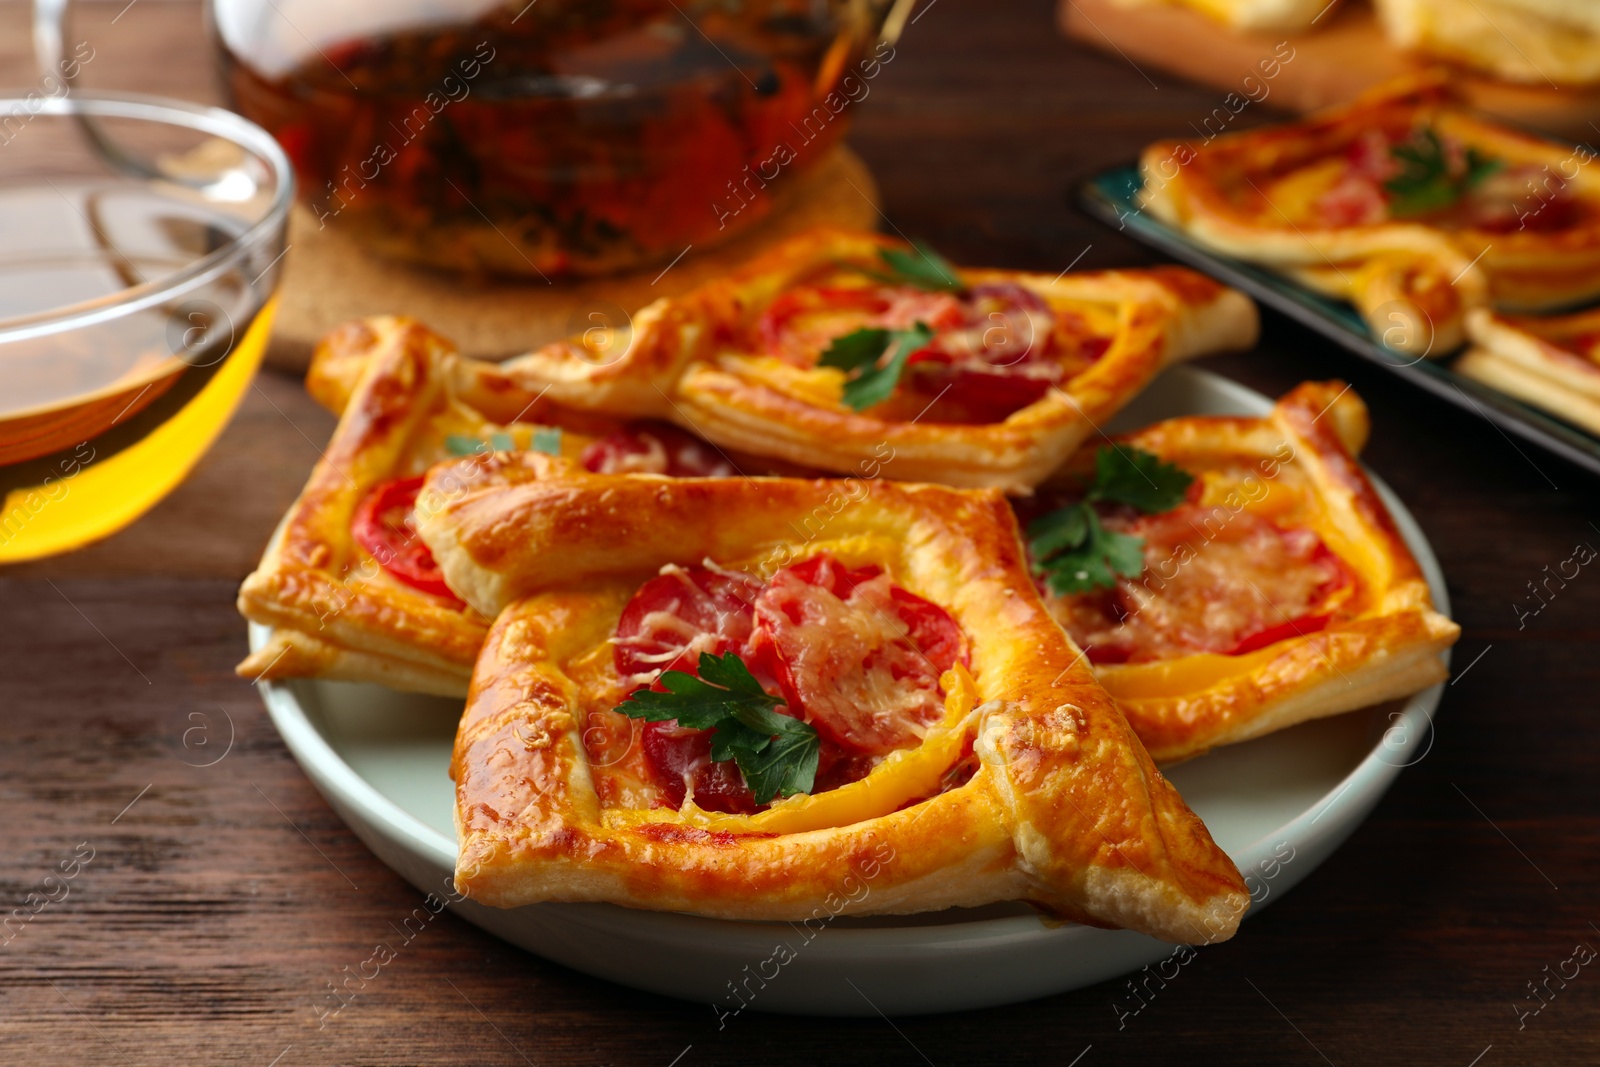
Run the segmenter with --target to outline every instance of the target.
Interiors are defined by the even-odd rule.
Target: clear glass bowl
[[[321,0],[210,0],[211,17],[231,105],[278,137],[296,166],[303,200],[321,225],[349,234],[380,254],[450,270],[556,278],[644,267],[723,240],[768,213],[776,193],[827,153],[893,53],[892,39],[911,0],[428,0],[332,3]]]
[[[0,484],[0,563],[43,557],[107,536],[136,519],[178,485],[226,424],[262,359],[272,319],[294,183],[288,159],[269,134],[240,117],[219,109],[128,94],[66,92],[0,99],[0,146],[6,163],[0,182]]]

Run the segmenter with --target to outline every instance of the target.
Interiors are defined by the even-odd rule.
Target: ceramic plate
[[[1099,174],[1078,187],[1079,200],[1091,214],[1135,238],[1237,288],[1367,360],[1458,407],[1478,414],[1499,428],[1596,473],[1600,473],[1600,438],[1449,368],[1452,358],[1432,359],[1399,352],[1380,342],[1350,304],[1319,294],[1272,270],[1214,253],[1183,232],[1140,210],[1135,199],[1143,183],[1137,167],[1130,164]]]
[[[501,911],[464,900],[452,906],[461,917],[532,953],[617,983],[713,1006],[728,1022],[742,1010],[841,1015],[934,1013],[1004,1004],[1075,989],[1157,962],[1174,947],[1139,934],[1051,922],[1019,904],[900,917],[839,919],[805,925],[727,921],[593,904],[545,904]],[[1215,752],[1173,768],[1168,776],[1243,871],[1254,901],[1251,916],[1310,874],[1365,818],[1402,767],[1426,754],[1441,686],[1409,699],[1308,724]],[[266,705],[287,746],[327,801],[380,859],[422,891],[441,893],[449,887],[456,851],[452,820],[453,786],[446,772],[461,702],[394,692],[376,686],[302,680],[261,685]],[[1210,373],[1180,366],[1167,371],[1117,419],[1118,430],[1184,414],[1262,414],[1271,407],[1266,397]],[[1413,518],[1381,482],[1377,486],[1429,580],[1439,611],[1450,611],[1437,560]],[[252,648],[264,641],[266,628],[251,626]]]

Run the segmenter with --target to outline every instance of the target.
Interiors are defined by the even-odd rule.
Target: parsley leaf
[[[763,747],[745,755],[735,754],[736,761],[757,802],[765,805],[776,797],[808,792],[813,788],[819,761],[819,738],[814,728],[800,720],[787,716],[775,716],[788,724]]]
[[[824,367],[834,367],[848,372],[877,361],[889,344],[891,331],[883,328],[864,327],[835,338],[819,359],[818,365]]]
[[[890,269],[897,281],[930,291],[962,292],[965,288],[955,267],[947,260],[922,242],[916,240],[911,251],[895,248],[880,249],[880,257]]]
[[[1082,593],[1115,586],[1118,576],[1138,577],[1144,570],[1143,538],[1105,529],[1092,507],[1080,503],[1034,520],[1027,528],[1035,554],[1035,569],[1044,577],[1050,590],[1059,595]],[[1047,558],[1039,553],[1039,547],[1068,526],[1074,526],[1079,536]]]
[[[1134,448],[1114,446],[1099,449],[1096,455],[1096,479],[1090,490],[1090,499],[1110,501],[1129,505],[1147,513],[1159,513],[1171,510],[1182,502],[1194,478],[1180,467],[1163,461],[1154,454]]]
[[[768,804],[776,797],[809,791],[813,787],[820,753],[820,740],[816,729],[801,720],[774,711],[786,702],[766,694],[737,653],[705,654],[699,658],[699,675],[673,670],[665,671],[659,679],[668,692],[640,690],[614,709],[623,714],[653,722],[674,720],[688,729],[711,729],[711,759],[717,762],[734,760],[758,804]]]
[[[914,240],[912,251],[896,248],[881,248],[878,255],[886,269],[878,269],[858,264],[839,264],[883,283],[891,285],[907,285],[929,291],[962,294],[967,287],[960,279],[957,269],[946,259],[922,242]]]
[[[1064,550],[1079,548],[1089,537],[1088,524],[1094,514],[1092,509],[1073,506],[1067,506],[1039,517],[1030,522],[1027,528],[1030,549],[1035,560],[1044,560]]]
[[[447,450],[452,456],[468,456],[484,451],[485,447],[483,442],[477,438],[469,435],[457,434],[451,434],[446,436],[444,444]]]
[[[1483,156],[1469,146],[1457,165],[1437,133],[1430,127],[1422,127],[1414,135],[1411,141],[1391,148],[1391,157],[1401,165],[1400,173],[1383,184],[1390,197],[1390,212],[1397,217],[1421,216],[1450,207],[1472,189],[1504,166],[1502,161]]]
[[[911,354],[928,345],[934,339],[933,331],[924,323],[918,322],[909,329],[893,331],[880,328],[862,328],[835,339],[821,357],[818,365],[843,369],[849,374],[842,391],[842,401],[854,410],[861,411],[887,400],[900,380]]]
[[[537,427],[534,431],[531,444],[532,450],[546,454],[560,456],[562,447],[562,432],[559,428],[543,427]]]
[[[513,437],[508,433],[501,430],[490,434],[488,443],[475,436],[463,434],[448,434],[445,439],[446,450],[453,456],[466,456],[496,451],[514,451],[516,447]]]
[[[1118,576],[1136,578],[1144,572],[1143,538],[1105,529],[1093,505],[1097,501],[1121,503],[1151,514],[1168,511],[1182,502],[1194,477],[1151,453],[1123,446],[1098,449],[1095,459],[1096,474],[1082,501],[1040,516],[1028,524],[1027,533],[1034,571],[1044,578],[1050,591],[1062,596],[1115,586]]]

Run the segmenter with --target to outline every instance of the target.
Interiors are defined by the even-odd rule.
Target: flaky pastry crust
[[[1289,526],[1312,529],[1356,576],[1355,610],[1342,613],[1317,632],[1291,636],[1245,654],[1199,653],[1152,661],[1096,665],[1095,671],[1158,763],[1173,763],[1313,719],[1342,713],[1411,694],[1446,679],[1448,673],[1439,654],[1459,638],[1459,626],[1434,610],[1427,583],[1377,492],[1354,457],[1370,431],[1366,407],[1344,382],[1304,383],[1281,399],[1268,417],[1187,417],[1168,420],[1117,439],[1159,456],[1200,477],[1205,487],[1189,550],[1198,553],[1243,510]],[[1053,609],[1063,612],[1061,599],[1046,596]],[[1163,580],[1147,572],[1145,581]]]
[[[1542,310],[1600,295],[1600,177],[1588,166],[1592,153],[1501,125],[1464,108],[1440,72],[1384,85],[1352,101],[1286,124],[1222,135],[1200,145],[1177,141],[1152,143],[1141,156],[1143,208],[1217,252],[1280,270],[1312,288],[1354,303],[1374,335],[1392,348],[1419,356],[1444,356],[1463,342],[1465,316],[1472,308],[1489,305],[1506,310]],[[1263,190],[1284,175],[1338,160],[1372,130],[1403,139],[1422,124],[1504,164],[1540,169],[1545,180],[1558,173],[1586,208],[1576,223],[1562,228],[1492,232],[1469,228],[1447,229],[1423,219],[1394,219],[1366,225],[1332,226],[1302,218],[1304,205],[1271,199]],[[1536,217],[1544,208],[1541,192],[1529,191],[1525,210]]]
[[[1600,332],[1600,308],[1560,316],[1515,316],[1495,314],[1481,309],[1468,318],[1468,332],[1474,345],[1451,366],[1455,371],[1540,408],[1600,436]]]
[[[508,432],[520,447],[528,447],[538,419],[570,419],[514,382],[459,356],[446,340],[414,321],[386,316],[349,324],[331,333],[319,346],[308,379],[314,396],[343,416],[302,492],[280,523],[259,566],[241,585],[237,607],[248,619],[274,628],[271,637],[236,668],[240,675],[255,680],[308,677],[370,682],[439,695],[463,696],[489,621],[470,608],[412,588],[394,579],[352,539],[352,515],[368,489],[392,479],[418,475],[449,454],[445,439],[454,433],[485,440],[493,432]],[[576,452],[589,438],[563,433],[561,448]]]
[[[891,479],[1027,491],[1055,469],[1080,443],[1169,364],[1192,356],[1251,345],[1257,334],[1256,313],[1248,299],[1191,271],[1174,267],[1047,276],[989,270],[960,270],[964,283],[1010,282],[1028,288],[1056,309],[1093,308],[1118,323],[1111,347],[1093,365],[1000,422],[983,424],[937,423],[930,418],[893,420],[853,410],[838,401],[842,375],[827,367],[780,379],[762,371],[761,361],[733,343],[779,295],[818,271],[845,262],[880,268],[879,249],[904,247],[896,240],[869,233],[820,230],[786,241],[727,277],[680,296],[657,301],[636,313],[628,329],[603,335],[604,350],[580,336],[505,363],[505,371],[565,405],[617,415],[667,419],[725,448],[856,476],[872,465]]]
[[[1150,759],[1032,588],[1010,508],[1000,493],[887,482],[859,483],[857,498],[840,501],[841,482],[791,479],[667,479],[648,475],[594,476],[547,456],[499,455],[490,468],[439,467],[431,474],[420,528],[452,584],[484,614],[499,614],[478,662],[454,751],[460,890],[483,903],[507,907],[542,901],[595,901],[737,919],[804,920],[831,910],[849,914],[907,913],[1024,899],[1067,918],[1192,943],[1230,937],[1249,900],[1237,871]],[[605,648],[630,593],[665,565],[714,561],[760,575],[826,550],[852,566],[876,562],[901,586],[949,611],[970,641],[971,672],[947,671],[947,721],[953,731],[882,761],[864,779],[817,795],[787,797],[754,816],[712,814],[686,802],[682,809],[610,807],[601,800],[582,737],[581,686],[573,666]],[[964,740],[974,747],[977,771],[963,785],[927,792],[947,766],[921,757],[936,743],[952,759]]]

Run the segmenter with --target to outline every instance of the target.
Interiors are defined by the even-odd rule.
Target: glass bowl
[[[44,557],[105,537],[136,519],[180,483],[231,417],[263,356],[272,320],[294,182],[288,159],[270,135],[250,122],[220,109],[129,94],[71,92],[57,80],[58,93],[0,98],[0,231],[6,236],[0,248],[0,563]]]

